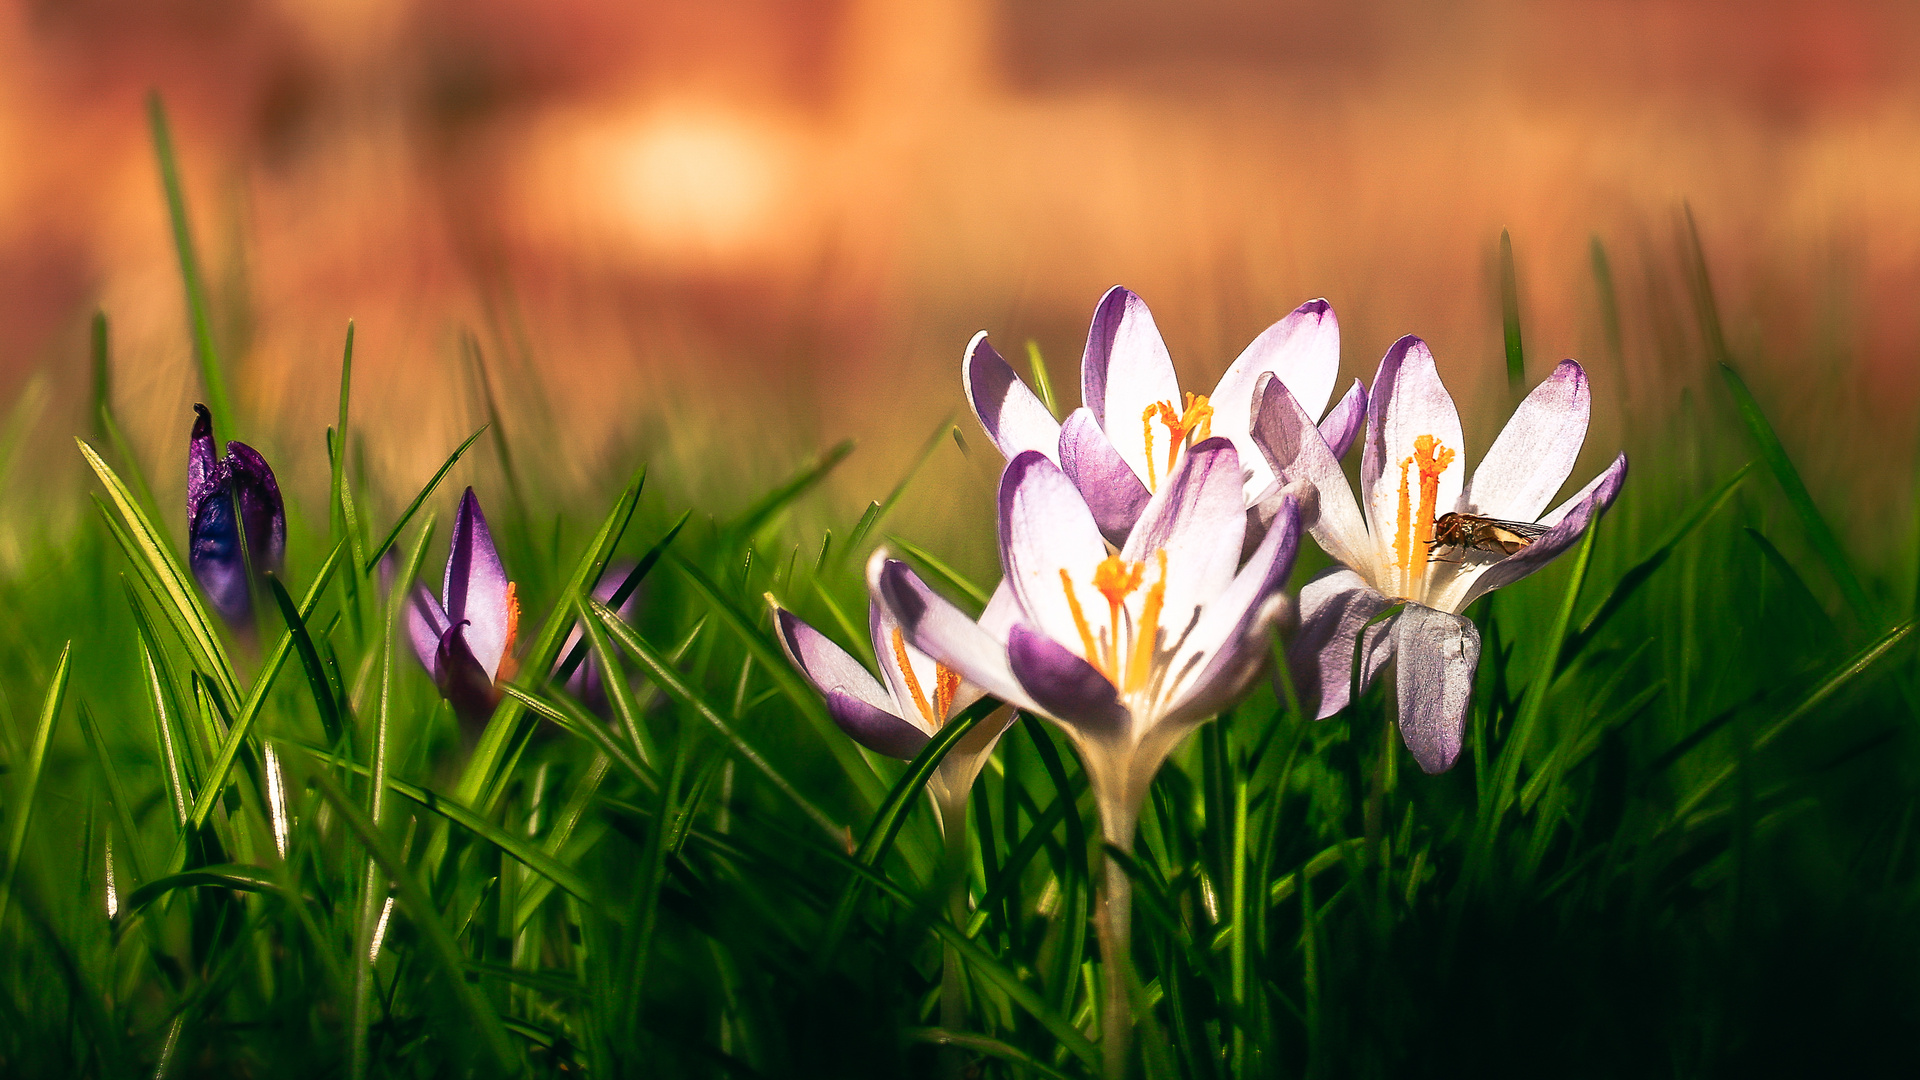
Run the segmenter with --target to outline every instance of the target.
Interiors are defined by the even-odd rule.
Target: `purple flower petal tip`
[[[913,759],[931,738],[928,734],[901,718],[841,690],[833,690],[825,694],[829,714],[845,734],[866,748],[889,757],[905,760]]]
[[[1394,622],[1399,727],[1403,741],[1425,773],[1436,774],[1452,768],[1461,750],[1465,723],[1481,646],[1479,631],[1469,619],[1410,603]]]
[[[1127,730],[1128,712],[1117,696],[1113,683],[1085,660],[1046,635],[1017,624],[1010,631],[1007,653],[1014,675],[1036,704],[1049,714],[1069,723],[1088,735],[1099,737],[1115,735]]]
[[[1059,440],[1059,423],[988,341],[986,331],[981,331],[969,343],[962,369],[964,387],[969,401],[984,430],[1004,455],[1010,457],[1027,449],[1052,454]]]

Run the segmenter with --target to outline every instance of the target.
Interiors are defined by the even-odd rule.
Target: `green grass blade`
[[[150,520],[121,479],[83,439],[75,441],[105,489],[124,525],[124,532],[115,532],[130,559],[140,567],[165,609],[203,671],[232,702],[241,699],[230,660],[221,645],[210,618],[195,589]]]
[[[92,415],[95,425],[96,438],[104,442],[107,438],[105,420],[111,413],[111,376],[109,323],[104,311],[96,310],[90,324],[91,393]]]
[[[502,688],[506,695],[514,699],[526,710],[593,744],[599,752],[621,766],[627,773],[645,786],[657,786],[657,779],[648,767],[637,759],[627,747],[614,738],[597,719],[571,710],[512,684],[505,684]]]
[[[965,595],[979,608],[984,609],[989,600],[988,592],[961,575],[929,551],[897,535],[891,535],[887,538],[891,544],[897,547],[912,560],[952,589]]]
[[[1061,415],[1048,367],[1037,340],[1029,338],[1026,342],[1026,353],[1034,380],[1034,391],[1048,411],[1057,419]]]
[[[1079,814],[1077,790],[1070,781],[1058,752],[1044,726],[1034,717],[1022,714],[1021,721],[1055,789],[1056,805],[1063,807],[1066,839],[1066,874],[1061,884],[1062,942],[1046,975],[1046,984],[1053,997],[1053,1009],[1063,1013],[1069,1011],[1077,985],[1076,977],[1084,956],[1091,890],[1091,869],[1087,861],[1090,850],[1084,822]]]
[[[380,560],[397,541],[398,537],[444,477],[487,428],[483,426],[473,433],[454,451],[403,511],[386,537],[367,557],[360,571],[369,575],[374,573]]]
[[[125,842],[122,850],[129,864],[136,888],[148,878],[140,852],[141,847],[139,833],[132,814],[132,805],[116,766],[85,700],[76,699],[76,716],[97,768],[106,783],[108,797]]]
[[[1011,1044],[985,1036],[934,1028],[908,1029],[904,1034],[908,1039],[940,1046],[950,1046],[977,1052],[1015,1065],[1018,1069],[1015,1075],[1029,1074],[1051,1080],[1073,1080],[1068,1074],[1052,1067]]]
[[[294,632],[290,630],[281,636],[262,667],[251,690],[224,739],[202,786],[190,820],[195,830],[202,826],[225,785],[226,778],[293,646]],[[336,544],[313,581],[301,603],[296,626],[311,618],[342,557],[344,544],[343,540]],[[405,591],[396,587],[396,596]]]
[[[123,904],[118,920],[121,926],[128,925],[146,908],[170,893],[185,888],[209,887],[256,893],[283,893],[279,882],[262,867],[230,863],[195,868],[159,878],[136,889]]]
[[[340,710],[321,660],[303,616],[277,575],[269,573],[267,577],[271,590],[307,676],[312,697],[330,744],[338,744],[342,734]]]
[[[1606,337],[1610,358],[1617,365],[1624,360],[1624,340],[1616,286],[1609,256],[1598,234],[1589,239],[1589,260],[1597,294],[1603,331]]]
[[[0,874],[0,926],[4,926],[7,910],[32,817],[33,806],[54,726],[63,703],[70,675],[71,645],[71,640],[64,646],[44,696],[33,741],[23,761],[16,765],[7,810],[11,826],[4,869]]]
[[[607,601],[609,607],[618,612],[652,570],[692,516],[692,509],[687,509],[661,538],[655,542],[622,580]],[[555,669],[550,682],[556,684],[565,683],[588,654],[588,644],[584,639],[575,646]]]
[[[498,1015],[477,987],[467,981],[464,960],[456,943],[429,896],[400,855],[331,776],[321,769],[312,776],[323,797],[361,842],[397,888],[399,901],[426,945],[428,953],[440,967],[450,989],[477,1035],[501,1072],[515,1072],[516,1060]]]
[[[855,445],[852,440],[844,440],[804,467],[794,476],[763,497],[723,530],[730,547],[751,538],[776,515],[820,482],[852,452]]]
[[[1508,383],[1511,390],[1519,392],[1525,385],[1525,368],[1515,260],[1509,231],[1502,229],[1499,245],[1500,277],[1504,347]]]
[[[933,432],[924,442],[909,467],[884,500],[863,517],[843,549],[843,557],[851,557],[863,547],[867,538],[884,521],[897,505],[913,481],[925,467],[941,444],[942,438],[953,425],[950,414],[938,424]]]
[[[639,662],[648,678],[678,704],[690,710],[721,734],[739,755],[757,770],[832,838],[841,836],[839,825],[739,735],[728,722],[685,681],[670,663],[619,618],[616,613],[595,601],[588,600],[589,610],[616,642]]]
[[[174,718],[178,714],[170,695],[164,687],[162,674],[149,644],[143,640],[141,647],[143,683],[154,722],[157,748],[159,752],[164,781],[177,828],[184,829],[190,814],[193,786],[189,783],[186,770],[188,754],[176,739]]]
[[[1787,454],[1771,424],[1741,377],[1731,366],[1723,363],[1721,373],[1742,418],[1769,469],[1775,477],[1816,552],[1827,566],[1850,608],[1868,626],[1878,626],[1879,616],[1837,537],[1815,504],[1803,480]]]
[[[591,617],[585,606],[583,597],[575,597],[575,603],[578,610],[584,639],[589,645],[599,668],[600,681],[616,719],[627,736],[627,740],[647,766],[656,768],[661,756],[643,724],[623,667],[598,620]]]
[[[239,427],[231,406],[224,375],[213,337],[203,275],[195,252],[184,194],[166,113],[159,94],[155,90],[147,98],[149,124],[168,208],[173,240],[181,271],[194,353],[207,394],[207,402],[217,425],[221,425],[231,438],[237,435]]]

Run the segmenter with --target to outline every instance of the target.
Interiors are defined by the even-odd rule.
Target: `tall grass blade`
[[[1026,353],[1034,380],[1034,391],[1048,411],[1056,418],[1061,414],[1048,368],[1037,340],[1029,338],[1026,343]],[[958,440],[959,434],[956,428],[954,435]]]
[[[692,509],[685,510],[667,532],[648,549],[618,585],[607,601],[609,607],[617,612],[629,600],[676,538],[692,516]],[[554,670],[550,683],[564,684],[588,655],[588,644],[583,638],[562,660]]]
[[[279,577],[270,573],[267,577],[275,600],[307,676],[311,695],[330,744],[338,744],[343,732],[340,709],[327,674],[300,609],[287,592]],[[349,568],[348,578],[355,576]]]
[[[107,788],[107,794],[124,841],[122,849],[137,888],[147,877],[141,853],[140,837],[132,812],[133,805],[96,721],[83,698],[76,698],[76,716],[95,765]]]
[[[880,526],[897,505],[913,481],[925,467],[941,444],[943,435],[953,426],[950,415],[943,418],[923,444],[907,470],[882,502],[861,520],[843,548],[843,556],[850,556],[861,549],[872,532]]]
[[[400,534],[443,478],[482,434],[487,430],[483,425],[470,435],[447,459],[403,511],[386,537],[367,557],[361,568],[361,573],[369,575],[374,573],[380,560],[397,541]]]
[[[984,609],[990,598],[988,592],[951,568],[948,564],[920,546],[897,535],[889,535],[888,540],[921,567],[950,588],[963,594],[979,608]]]
[[[7,810],[10,826],[5,867],[0,874],[0,926],[4,926],[7,912],[30,824],[35,800],[54,726],[64,701],[70,673],[71,645],[70,640],[63,648],[44,696],[33,740],[23,760],[15,765]]]
[[[234,437],[240,428],[230,403],[225,377],[214,341],[203,276],[193,242],[186,203],[165,108],[157,91],[150,93],[147,100],[149,124],[169,213],[172,237],[182,277],[193,349],[216,426]]]
[[[726,527],[723,534],[729,538],[729,546],[743,542],[753,537],[779,513],[820,482],[853,451],[855,444],[852,440],[844,440],[752,505],[740,518]]]
[[[1519,392],[1525,385],[1525,366],[1514,252],[1509,232],[1503,228],[1500,238],[1499,253],[1504,348],[1507,378],[1510,390]]]

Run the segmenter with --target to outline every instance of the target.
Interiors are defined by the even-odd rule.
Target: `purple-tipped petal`
[[[1142,480],[1150,476],[1142,413],[1148,406],[1167,401],[1177,412],[1183,405],[1171,358],[1144,301],[1129,291],[1116,285],[1100,300],[1091,325],[1082,364],[1083,400],[1122,456]],[[1167,433],[1158,423],[1153,425],[1156,457],[1153,476],[1163,471]]]
[[[1300,306],[1257,336],[1223,375],[1210,398],[1214,411],[1212,434],[1230,438],[1242,452],[1243,463],[1249,471],[1248,493],[1259,493],[1273,480],[1271,473],[1248,441],[1255,396],[1262,375],[1270,373],[1285,382],[1295,397],[1312,416],[1324,412],[1337,378],[1339,365],[1339,333],[1337,320],[1327,300],[1315,299]]]
[[[1226,588],[1210,599],[1172,665],[1176,677],[1197,659],[1205,665],[1171,697],[1168,716],[1203,719],[1240,694],[1268,655],[1267,637],[1275,622],[1293,611],[1282,591],[1296,555],[1300,530],[1296,506],[1292,497],[1283,497],[1276,518],[1252,556]]]
[[[450,621],[469,623],[465,638],[475,658],[491,679],[498,671],[517,626],[518,608],[511,584],[498,555],[484,515],[471,487],[463,495],[455,520],[443,589],[443,607]]]
[[[474,656],[466,637],[467,623],[455,622],[443,636],[436,651],[433,670],[435,681],[443,697],[451,703],[457,716],[471,728],[483,725],[499,702],[501,694],[495,687],[492,676]]]
[[[835,690],[825,694],[828,713],[845,734],[861,745],[885,756],[906,760],[914,758],[930,739],[930,735],[907,721],[846,692]]]
[[[1318,428],[1332,455],[1336,460],[1344,458],[1358,434],[1366,417],[1368,398],[1364,385],[1356,378],[1349,390],[1321,421]]]
[[[1288,666],[1302,709],[1317,719],[1329,718],[1349,704],[1354,656],[1357,645],[1363,652],[1361,688],[1364,692],[1392,654],[1392,620],[1367,627],[1365,643],[1356,642],[1367,622],[1397,602],[1373,590],[1358,574],[1341,566],[1320,574],[1300,589],[1301,628],[1288,650]]]
[[[918,578],[905,564],[885,557],[884,551],[877,551],[868,564],[869,591],[876,601],[886,606],[888,616],[898,621],[908,642],[960,674],[962,678],[1004,702],[1023,708],[1035,707],[1008,665],[1004,641],[994,636]]]
[[[1361,493],[1380,566],[1392,566],[1398,576],[1395,546],[1400,530],[1399,497],[1403,469],[1409,482],[1409,519],[1418,514],[1421,500],[1418,467],[1412,463],[1418,438],[1429,435],[1437,442],[1434,453],[1451,452],[1450,462],[1440,473],[1432,514],[1436,517],[1457,505],[1466,471],[1460,421],[1455,405],[1439,378],[1431,353],[1422,340],[1408,335],[1392,345],[1382,360],[1370,396],[1361,470]],[[1396,576],[1394,581],[1381,583],[1391,591],[1404,592],[1410,585]],[[1409,547],[1420,546],[1422,538],[1408,521]],[[1412,558],[1424,558],[1424,552],[1413,551]]]
[[[1094,738],[1111,738],[1127,732],[1131,716],[1119,699],[1113,683],[1090,664],[1045,633],[1016,624],[1010,634],[1006,653],[1013,673],[1042,712],[1075,727],[1080,732]]]
[[[194,407],[195,417],[190,433],[187,476],[187,503],[190,520],[196,513],[201,504],[221,483],[224,477],[221,469],[213,433],[211,414],[205,405],[197,403]]]
[[[283,566],[286,535],[284,507],[281,494],[271,469],[261,455],[244,443],[234,441],[227,444],[227,466],[233,493],[238,502],[248,544],[248,554],[256,574],[278,570]]]
[[[1124,560],[1147,563],[1146,581],[1157,580],[1156,552],[1165,551],[1168,569],[1164,597],[1163,626],[1184,626],[1193,609],[1217,596],[1233,581],[1239,561],[1246,524],[1242,474],[1238,453],[1226,438],[1210,438],[1192,446],[1148,505],[1122,551]]]
[[[1550,530],[1516,553],[1488,566],[1474,581],[1461,599],[1448,605],[1453,610],[1462,611],[1481,595],[1519,580],[1544,566],[1571,547],[1610,505],[1623,486],[1627,468],[1627,456],[1623,453],[1585,487],[1541,520],[1552,525]]]
[[[943,715],[933,715],[938,708],[937,691],[940,670],[943,665],[907,641],[903,629],[882,603],[869,602],[869,630],[883,679],[893,701],[893,712],[908,723],[929,733],[935,732],[954,712],[952,701]],[[978,699],[977,693],[967,703]]]
[[[1480,649],[1480,634],[1470,619],[1410,603],[1393,622],[1399,725],[1404,743],[1425,772],[1433,775],[1450,769],[1459,755]]]
[[[1074,411],[1060,428],[1058,461],[1063,471],[1082,495],[1104,537],[1116,546],[1122,545],[1152,495],[1130,466],[1119,454],[1088,408],[1083,407]]]
[[[409,638],[420,663],[431,675],[435,670],[436,658],[441,642],[449,627],[449,622],[440,604],[424,585],[415,585],[408,599],[406,616]]]
[[[775,608],[775,628],[783,649],[791,662],[823,695],[837,692],[859,700],[881,711],[891,712],[897,708],[895,696],[855,658],[797,616],[783,608]]]
[[[1466,512],[1521,522],[1533,521],[1570,474],[1588,430],[1591,398],[1587,377],[1578,362],[1565,360],[1525,398],[1478,465],[1457,509]]]
[[[1083,606],[1099,598],[1092,588],[1093,573],[1107,555],[1106,543],[1080,495],[1058,466],[1036,452],[1026,452],[1013,459],[1004,471],[999,491],[999,531],[1004,568],[1026,617],[1024,621],[1062,640],[1079,640],[1078,625],[1062,574],[1071,580]]]
[[[1061,425],[988,342],[986,331],[974,335],[967,349],[962,370],[965,392],[983,428],[1004,456],[1009,459],[1026,450],[1036,450],[1052,458],[1056,454],[1060,439]]]
[[[1328,554],[1346,566],[1373,566],[1374,544],[1337,457],[1282,381],[1274,377],[1262,383],[1252,439],[1283,484],[1305,483],[1313,492],[1301,508],[1301,523]]]

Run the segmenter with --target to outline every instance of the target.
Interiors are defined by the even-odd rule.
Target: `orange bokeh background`
[[[731,477],[773,478],[809,448],[852,434],[864,444],[839,481],[855,506],[892,485],[907,451],[961,404],[956,367],[970,332],[986,327],[1009,356],[1035,338],[1070,384],[1087,316],[1104,288],[1120,281],[1146,296],[1191,384],[1203,390],[1259,329],[1310,296],[1328,296],[1342,320],[1346,375],[1365,375],[1400,333],[1427,336],[1468,416],[1469,444],[1484,446],[1505,403],[1494,252],[1502,228],[1513,233],[1532,375],[1565,354],[1591,361],[1599,394],[1592,463],[1672,422],[1678,386],[1707,384],[1673,344],[1697,335],[1674,273],[1678,209],[1693,208],[1732,341],[1818,488],[1866,462],[1904,478],[1912,458],[1920,274],[1920,9],[1906,4],[1801,0],[1309,4],[1298,0],[655,0],[620,4],[567,0],[22,0],[0,15],[0,379],[14,397],[40,371],[56,402],[85,402],[86,318],[99,306],[114,320],[115,398],[138,447],[170,456],[198,391],[142,99],[157,88],[170,112],[218,324],[247,426],[293,474],[325,469],[318,429],[331,419],[341,333],[349,316],[359,325],[358,408],[371,469],[405,479],[430,468],[480,415],[460,343],[470,333],[501,377],[510,417],[538,375],[562,451],[549,458],[557,491],[587,484],[599,464],[637,446]],[[1611,256],[1627,332],[1613,356],[1589,268],[1595,237]]]

